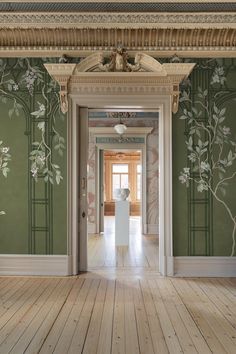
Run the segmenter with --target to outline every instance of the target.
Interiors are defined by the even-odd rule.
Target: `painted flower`
[[[203,192],[204,190],[208,190],[208,188],[206,184],[202,181],[199,181],[201,182],[197,185],[197,189],[199,192]]]
[[[39,111],[44,112],[45,112],[45,105],[40,103],[39,104]]]
[[[32,176],[35,178],[36,177],[38,172],[38,168],[36,167],[32,167],[31,170]]]
[[[181,172],[180,177],[179,175],[179,179],[182,184],[186,184],[187,187],[189,185],[190,173],[190,169],[186,167],[182,170],[185,172]]]
[[[36,159],[36,163],[40,165],[41,167],[44,166],[45,160],[46,159],[45,156],[38,156]]]
[[[192,153],[188,155],[188,157],[191,162],[196,162],[196,160],[197,158],[195,153]]]
[[[4,147],[1,149],[3,151],[1,152],[7,154],[9,150],[9,147]]]
[[[224,126],[222,129],[224,135],[227,136],[231,134],[230,129],[229,127]]]
[[[186,167],[183,169],[185,174],[190,175],[190,168]]]
[[[212,76],[211,84],[215,84],[218,83],[222,85],[223,85],[226,80],[224,73],[224,68],[222,67],[216,67],[214,72]]]
[[[209,163],[202,161],[200,166],[201,168],[201,172],[205,171],[209,171],[210,170],[210,166]]]

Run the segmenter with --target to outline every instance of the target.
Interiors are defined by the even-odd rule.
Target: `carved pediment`
[[[120,93],[132,95],[136,93],[146,95],[156,93],[164,95],[170,95],[172,99],[172,110],[174,114],[178,111],[179,95],[179,83],[183,80],[190,74],[195,64],[193,63],[169,63],[161,64],[154,58],[144,53],[138,52],[135,56],[134,61],[130,60],[126,51],[120,47],[115,50],[111,53],[110,57],[100,51],[93,54],[84,59],[78,64],[63,63],[55,64],[44,64],[50,75],[59,83],[60,87],[61,110],[66,113],[68,109],[68,103],[67,99],[68,93],[76,92],[88,95],[92,92],[98,95],[104,94],[108,96]]]
[[[114,49],[110,56],[106,57],[103,52],[100,51],[93,54],[84,59],[77,65],[75,70],[75,74],[81,72],[100,72],[98,71],[105,72],[157,72],[161,76],[166,76],[167,74],[165,68],[157,60],[150,56],[144,53],[140,52],[136,53],[133,63],[128,57],[126,50],[122,47],[118,47],[117,49]]]

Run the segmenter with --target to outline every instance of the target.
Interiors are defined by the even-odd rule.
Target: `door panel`
[[[78,123],[79,129],[79,203],[78,201],[79,209],[79,232],[80,236],[79,251],[79,271],[87,271],[87,252],[82,251],[87,249],[87,212],[88,208],[87,197],[87,174],[88,152],[88,108],[80,108],[79,111],[79,125]]]
[[[104,152],[103,150],[99,150],[99,232],[104,232]]]

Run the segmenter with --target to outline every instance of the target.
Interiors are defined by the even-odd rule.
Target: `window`
[[[112,197],[114,200],[114,193],[115,189],[120,188],[129,188],[129,165],[127,164],[112,164]]]
[[[136,199],[139,200],[141,199],[141,172],[142,168],[141,164],[137,164],[136,169],[136,177],[137,175],[136,182],[137,182],[136,185]]]

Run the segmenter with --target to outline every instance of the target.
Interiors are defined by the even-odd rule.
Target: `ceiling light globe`
[[[127,128],[124,124],[120,123],[121,124],[118,124],[114,126],[114,129],[116,132],[117,133],[120,135],[124,134],[127,129]]]

